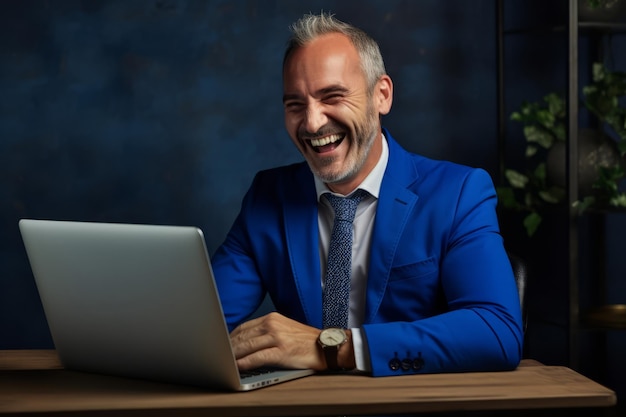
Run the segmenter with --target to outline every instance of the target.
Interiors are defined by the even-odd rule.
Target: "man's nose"
[[[318,103],[314,103],[309,105],[307,109],[304,124],[305,129],[310,133],[316,133],[326,124],[328,120],[324,112],[322,107]]]

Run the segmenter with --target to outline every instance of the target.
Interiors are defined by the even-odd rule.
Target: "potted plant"
[[[523,131],[526,142],[525,158],[526,166],[523,172],[513,169],[506,169],[504,173],[508,185],[496,188],[501,207],[525,213],[524,228],[529,236],[534,235],[542,220],[542,214],[548,207],[564,203],[566,195],[565,188],[566,183],[565,174],[566,107],[564,99],[556,93],[549,93],[540,102],[530,103],[524,102],[518,111],[511,113],[511,119],[524,124]],[[624,176],[626,168],[623,157],[626,152],[626,109],[619,99],[626,95],[626,72],[609,72],[603,64],[597,63],[593,65],[593,82],[583,88],[583,105],[600,120],[600,129],[581,129],[578,136],[579,160],[578,172],[579,178],[579,199],[576,203],[580,213],[592,207],[626,207],[626,193],[620,190],[619,183]]]

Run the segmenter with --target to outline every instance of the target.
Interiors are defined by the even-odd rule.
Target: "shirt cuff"
[[[365,345],[363,338],[362,333],[360,328],[352,328],[351,330],[352,340],[355,358],[356,366],[356,370],[364,372],[371,372],[369,353]]]

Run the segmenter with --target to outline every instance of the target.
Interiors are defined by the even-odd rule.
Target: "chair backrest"
[[[508,255],[513,271],[517,285],[521,306],[523,321],[524,330],[526,330],[526,321],[525,294],[526,290],[528,274],[528,267],[526,261],[520,257],[512,253],[508,253]]]

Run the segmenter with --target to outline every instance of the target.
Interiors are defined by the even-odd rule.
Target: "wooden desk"
[[[117,415],[148,416],[261,416],[375,414],[443,412],[465,410],[504,410],[573,407],[608,407],[617,403],[614,392],[565,367],[545,366],[533,361],[524,361],[517,370],[510,372],[498,372],[422,375],[379,378],[353,375],[316,375],[250,392],[240,393],[208,392],[196,388],[67,371],[63,370],[54,351],[0,351],[0,414],[25,413],[19,415],[55,413],[59,415],[102,416]]]

